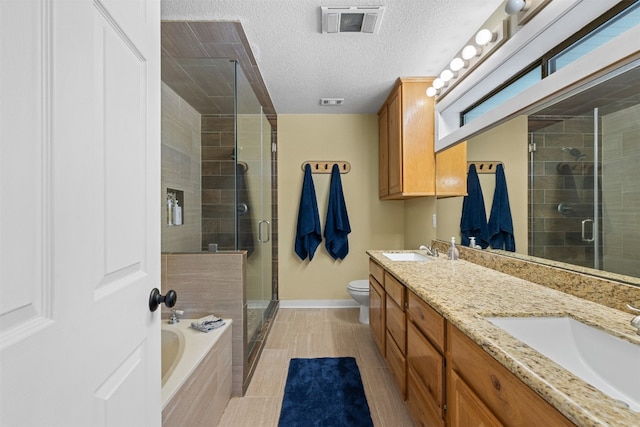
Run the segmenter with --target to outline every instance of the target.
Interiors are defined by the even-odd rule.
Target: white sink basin
[[[494,317],[486,319],[499,327],[609,396],[628,405],[631,410],[640,412],[640,346],[623,340],[611,335],[600,329],[586,325],[570,317]]]
[[[393,261],[429,261],[429,258],[420,254],[412,252],[407,252],[403,253],[383,253],[383,255]]]

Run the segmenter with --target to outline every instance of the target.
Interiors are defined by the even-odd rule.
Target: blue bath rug
[[[340,358],[313,358],[309,359],[297,358],[291,359],[278,426],[283,427],[305,427],[312,426],[335,427],[373,427],[373,425],[360,374],[354,357],[342,357]]]

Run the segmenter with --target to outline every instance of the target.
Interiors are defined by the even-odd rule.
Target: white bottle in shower
[[[167,225],[174,225],[174,216],[172,199],[171,197],[167,197]]]
[[[176,199],[174,203],[173,210],[173,215],[174,225],[182,225],[182,207],[178,205],[178,200]]]

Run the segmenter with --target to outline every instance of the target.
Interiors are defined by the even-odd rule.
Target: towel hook
[[[349,162],[345,161],[304,161],[301,166],[302,170],[304,171],[306,165],[309,164],[311,167],[313,173],[318,173],[327,174],[331,173],[332,167],[328,167],[330,166],[337,165],[341,174],[345,174],[350,172],[351,166]]]

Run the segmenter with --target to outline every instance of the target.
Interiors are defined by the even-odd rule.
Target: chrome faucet
[[[439,252],[438,252],[437,248],[433,248],[429,246],[421,245],[420,247],[419,245],[419,250],[425,250],[427,255],[436,257],[439,256]]]
[[[172,314],[168,322],[170,324],[174,324],[179,322],[180,321],[178,317],[179,315],[183,315],[185,311],[181,310],[172,310]]]
[[[633,327],[637,329],[636,333],[640,336],[640,314],[638,314],[632,319],[630,323]],[[639,313],[640,313],[640,308],[638,308],[630,304],[627,304],[627,307],[634,312]]]

